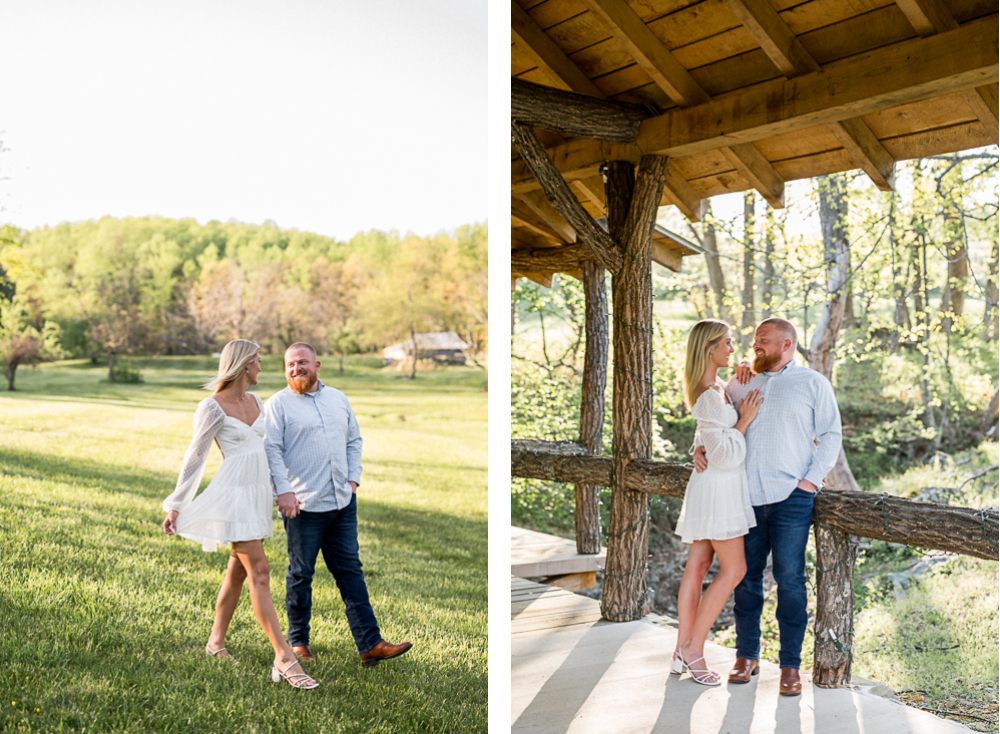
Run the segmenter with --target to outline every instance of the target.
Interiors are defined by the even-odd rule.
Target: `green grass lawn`
[[[191,433],[195,404],[208,395],[196,387],[213,376],[216,359],[179,357],[136,361],[146,382],[127,386],[105,382],[106,367],[71,360],[17,373],[17,393],[0,392],[0,731],[342,732],[485,731],[487,720],[487,413],[483,373],[468,367],[422,372],[411,383],[363,358],[348,362],[342,376],[331,359],[320,378],[349,395],[364,437],[364,472],[359,495],[359,534],[371,599],[384,636],[391,641],[412,640],[416,648],[406,656],[370,669],[361,668],[335,584],[320,561],[314,583],[313,647],[320,659],[306,668],[322,685],[317,691],[298,691],[270,682],[271,649],[244,594],[226,643],[240,663],[207,658],[204,649],[229,552],[203,553],[197,544],[161,533],[161,500],[171,492]],[[271,589],[284,628],[285,535],[275,512],[275,536],[264,543],[272,572]],[[278,356],[268,356],[256,391],[263,399],[285,386]],[[218,450],[210,458],[203,487],[219,467]]]

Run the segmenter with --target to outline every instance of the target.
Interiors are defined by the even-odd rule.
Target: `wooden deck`
[[[686,674],[679,677],[669,675],[670,655],[676,644],[676,631],[670,620],[653,616],[630,623],[603,623],[597,601],[559,589],[513,577],[511,581],[511,732],[651,734],[763,734],[773,732],[796,734],[957,734],[970,729],[871,693],[875,685],[833,690],[813,688],[805,674],[804,692],[800,697],[780,697],[778,690],[780,672],[775,664],[763,662],[760,674],[748,685],[699,686]],[[705,652],[709,666],[725,675],[735,660],[735,651],[708,643]]]
[[[595,554],[577,554],[574,541],[538,532],[511,526],[511,575],[523,578],[543,578],[549,584],[559,586],[569,591],[595,586],[596,572],[603,569],[605,560],[605,551]]]

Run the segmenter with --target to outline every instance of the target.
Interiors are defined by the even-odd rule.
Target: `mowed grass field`
[[[483,372],[468,367],[422,372],[411,382],[367,359],[349,360],[341,376],[333,360],[323,365],[320,379],[348,394],[365,438],[359,504],[361,555],[375,612],[386,640],[415,642],[409,655],[369,669],[361,668],[336,586],[320,560],[314,585],[313,648],[320,659],[306,668],[322,685],[317,691],[298,691],[269,680],[273,652],[254,616],[245,590],[226,644],[239,663],[206,657],[204,649],[229,552],[204,553],[196,543],[163,535],[161,501],[171,492],[190,437],[195,404],[209,394],[196,388],[215,373],[216,359],[181,357],[136,361],[146,382],[127,386],[106,382],[106,368],[72,360],[17,372],[17,392],[0,394],[0,732],[456,732],[487,730],[487,412]],[[264,543],[271,568],[271,588],[284,630],[285,534],[275,512],[275,536]],[[279,356],[267,356],[256,392],[264,399],[285,386]],[[221,462],[215,448],[202,487]]]

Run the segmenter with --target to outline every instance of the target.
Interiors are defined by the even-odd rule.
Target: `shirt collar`
[[[775,377],[780,375],[790,368],[794,368],[797,366],[795,358],[794,358],[777,372],[769,372],[761,373],[769,377]]]

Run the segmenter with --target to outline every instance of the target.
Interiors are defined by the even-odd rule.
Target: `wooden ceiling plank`
[[[784,75],[789,78],[818,71],[821,67],[806,50],[798,39],[768,0],[725,0],[727,6],[754,37],[766,54]]]
[[[603,94],[575,64],[516,3],[512,1],[512,32],[522,51],[534,60],[558,88],[604,98]]]
[[[859,117],[837,122],[831,123],[828,127],[851,157],[876,185],[882,191],[894,191],[894,160],[879,140]]]
[[[897,5],[920,36],[925,38],[938,33],[956,29],[960,27],[951,12],[941,0],[896,0]]]
[[[602,160],[638,160],[642,153],[678,157],[806,129],[931,98],[952,91],[995,84],[998,78],[997,55],[997,14],[992,14],[963,25],[959,29],[925,39],[915,39],[884,48],[879,55],[862,54],[826,65],[822,71],[787,80],[774,80],[748,89],[743,95],[727,97],[690,108],[674,110],[642,122],[635,146],[575,140],[548,152],[563,175],[571,179],[594,175]],[[538,188],[529,169],[518,162],[513,162],[511,179],[513,187]]]
[[[664,183],[663,194],[692,222],[698,222],[701,218],[701,198],[681,175],[676,170],[672,164],[668,169]]]
[[[592,177],[587,179],[576,179],[570,183],[571,187],[600,209],[604,210],[606,206],[606,201],[604,188],[602,179],[599,177]]]
[[[511,216],[513,220],[543,236],[568,245],[568,242],[564,236],[539,215],[524,201],[520,197],[511,196]],[[533,194],[525,194],[524,197],[531,197]]]
[[[524,277],[546,288],[551,288],[553,281],[553,273],[520,273]]]
[[[661,242],[654,239],[651,245],[651,256],[653,261],[675,272],[681,272],[682,262],[682,255],[677,251],[670,249]]]
[[[942,0],[897,0],[897,4],[911,24],[921,37],[927,37],[959,28],[959,24],[950,10]],[[983,125],[995,144],[1000,143],[1000,132],[998,126],[997,107],[995,103],[995,91],[993,94],[994,104],[990,105],[988,90],[985,97],[976,89],[961,90],[963,98]]]
[[[709,97],[688,71],[660,41],[624,0],[583,0],[587,6],[605,25],[656,84],[677,104],[684,107],[709,101]]]
[[[785,183],[774,167],[760,151],[752,143],[748,143],[721,149],[724,156],[768,202],[775,209],[784,208],[784,201]]]
[[[1000,143],[1000,118],[998,118],[998,90],[997,85],[986,85],[979,88],[963,90],[962,95],[964,99],[980,121],[991,138],[994,144]]]
[[[517,196],[526,206],[532,212],[554,232],[559,240],[567,244],[575,243],[577,238],[576,232],[559,214],[546,199],[542,192],[527,192]]]

